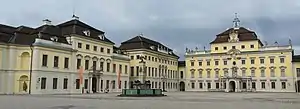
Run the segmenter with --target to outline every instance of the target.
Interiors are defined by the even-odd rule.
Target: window
[[[203,72],[201,69],[199,72],[199,78],[202,78]]]
[[[202,89],[203,89],[203,83],[201,83],[203,82],[199,83],[199,88]]]
[[[297,76],[298,77],[300,77],[300,68],[296,68]]]
[[[246,77],[246,70],[244,68],[242,71],[242,77]]]
[[[46,79],[47,78],[43,77],[41,79],[41,89],[46,89]]]
[[[223,47],[224,50],[227,50],[227,47]]]
[[[109,84],[110,80],[106,80],[106,88],[109,89]]]
[[[81,59],[77,59],[77,69],[80,69],[81,65]]]
[[[183,71],[180,71],[180,78],[183,79]]]
[[[155,76],[157,76],[157,68],[155,68]]]
[[[272,57],[270,60],[270,63],[274,64],[272,63],[274,63],[274,59]]]
[[[110,63],[107,63],[107,72],[110,72]]]
[[[134,56],[131,56],[131,60],[135,59],[134,58]]]
[[[85,60],[85,70],[88,70],[89,68],[89,60]]]
[[[78,48],[82,48],[82,43],[78,43]]]
[[[250,48],[254,48],[254,45],[250,45]]]
[[[207,78],[210,78],[211,76],[211,75],[210,71],[207,71]]]
[[[264,89],[265,89],[265,82],[261,82],[261,88]]]
[[[191,62],[191,66],[194,66],[194,62]]]
[[[219,78],[219,71],[215,71],[215,78]]]
[[[241,48],[244,49],[245,47],[245,45],[241,45]]]
[[[245,60],[242,60],[242,64],[244,65],[246,63]]]
[[[285,77],[285,69],[281,69],[281,77]]]
[[[219,83],[216,83],[216,89],[219,89]]]
[[[118,84],[118,89],[121,89],[122,85],[122,81],[120,80]]]
[[[154,57],[152,57],[152,61],[154,61]],[[169,64],[169,61],[168,62]]]
[[[90,49],[90,45],[88,44],[86,44],[86,50],[89,50]]]
[[[136,55],[136,59],[140,59],[140,56],[138,55]]]
[[[225,70],[224,72],[224,76],[228,76],[228,70]]]
[[[236,49],[236,46],[232,46],[232,49]]]
[[[152,81],[151,87],[154,88],[154,82]]]
[[[255,60],[253,59],[251,59],[251,64],[255,64]]]
[[[219,65],[219,61],[215,61],[215,65]]]
[[[134,67],[130,67],[130,76],[134,76]]]
[[[155,58],[155,62],[157,62],[157,58]]]
[[[150,78],[151,74],[151,67],[148,67],[148,75]],[[152,74],[152,76],[153,76],[153,75]]]
[[[104,62],[100,62],[100,71],[103,71],[104,69]]]
[[[191,84],[191,88],[194,89],[195,87],[195,83],[193,81]]]
[[[125,74],[128,74],[128,66],[126,64],[124,70],[125,68]]]
[[[215,47],[216,52],[218,49],[218,47]]]
[[[245,89],[246,89],[247,85],[246,87],[246,82],[243,82],[242,84],[242,88]]]
[[[80,89],[80,79],[76,79],[76,89]]]
[[[58,78],[53,78],[53,89],[57,89],[57,84]]]
[[[112,86],[112,89],[115,89],[115,80],[112,80],[112,84],[111,82]]]
[[[199,64],[199,66],[202,66],[202,61],[200,61]]]
[[[56,67],[57,69],[59,61],[59,57],[58,56],[54,56],[54,67]]]
[[[64,68],[69,68],[69,58],[65,58],[64,63]]]
[[[63,85],[63,89],[67,89],[68,87],[68,78],[64,78]]]
[[[127,81],[125,81],[124,84],[124,89],[127,89]]]
[[[116,64],[113,64],[113,71],[111,72],[116,73]]]
[[[252,82],[252,88],[255,89],[256,89],[256,83],[254,82]]]
[[[211,83],[209,81],[207,84],[207,88],[210,89],[211,89]]]
[[[94,46],[93,49],[95,51],[97,51],[97,46]]]
[[[119,73],[122,73],[122,65],[120,63],[119,68]]]
[[[223,62],[224,65],[227,65],[227,61],[225,59]]]
[[[136,66],[136,76],[139,76],[139,66]],[[149,68],[150,68],[150,67],[149,66]]]
[[[84,82],[84,89],[88,89],[88,79],[85,79]]]
[[[261,69],[261,77],[265,77],[265,70],[263,69]]]
[[[104,53],[102,52],[104,52],[104,48],[102,46],[100,49],[100,52]]]
[[[275,82],[271,82],[271,88],[274,89],[275,89]]]
[[[195,75],[193,70],[192,72],[191,70],[191,78],[194,78],[194,74]]]
[[[154,68],[152,66],[152,76],[155,77],[157,75],[154,75]],[[169,71],[169,70],[168,69],[168,71]]]
[[[271,77],[275,77],[275,70],[274,69],[270,69]]]
[[[284,61],[284,58],[280,58],[280,63],[284,63],[285,59]]]
[[[286,89],[286,82],[281,82],[282,89]]]
[[[48,55],[43,55],[42,60],[42,66],[47,66],[47,61]]]
[[[251,76],[254,77],[255,77],[255,70],[253,68],[251,71]]]
[[[260,59],[260,63],[263,64],[264,64],[264,59]]]
[[[110,49],[107,49],[107,53],[110,54]]]
[[[210,61],[207,61],[207,66],[210,66]]]

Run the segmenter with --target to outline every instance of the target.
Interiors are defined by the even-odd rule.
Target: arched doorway
[[[180,91],[185,91],[185,84],[182,80],[180,83]]]
[[[19,92],[27,92],[28,90],[28,76],[24,75],[22,75],[19,79]]]
[[[229,92],[235,92],[235,89],[236,85],[235,81],[230,81],[229,84]]]
[[[300,90],[300,80],[298,80],[299,81],[296,81],[295,85],[296,89],[296,93],[297,91],[299,94]]]

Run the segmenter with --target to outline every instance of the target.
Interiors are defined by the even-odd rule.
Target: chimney
[[[43,19],[44,25],[51,25],[51,21],[49,19],[45,19],[44,21]]]

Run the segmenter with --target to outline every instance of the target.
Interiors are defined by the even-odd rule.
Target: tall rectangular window
[[[199,70],[199,78],[202,78],[203,72],[203,70]]]
[[[46,89],[46,77],[42,77],[41,80],[41,89]]]
[[[253,68],[251,71],[251,76],[254,77],[255,77],[255,70]]]
[[[274,69],[270,69],[271,77],[275,77],[275,70]]]
[[[184,77],[183,72],[183,71],[180,71],[180,78],[183,79],[183,75]]]
[[[281,69],[281,77],[285,77],[286,76],[285,73],[285,69]]]
[[[64,63],[64,68],[69,68],[69,58],[65,58]]]
[[[284,63],[285,62],[284,58],[280,58],[280,63]]]
[[[252,82],[252,88],[255,89],[256,89],[256,83],[254,82]]]
[[[118,83],[118,88],[121,89],[122,85],[122,81],[120,80],[119,82],[121,83]]]
[[[219,61],[215,61],[215,64],[216,66],[219,65]]]
[[[274,89],[275,89],[275,85],[276,87],[275,82],[271,82],[271,88]]]
[[[106,80],[106,88],[109,89],[109,86],[110,82],[109,84],[110,80]]]
[[[76,79],[76,89],[80,89],[80,79]]]
[[[84,82],[84,89],[88,89],[88,83],[89,85],[88,80],[89,79],[85,79]]]
[[[260,59],[260,63],[263,64],[264,64],[264,59]]]
[[[97,62],[98,61],[93,61],[92,65],[93,64],[92,66],[93,70],[96,70]]]
[[[261,69],[261,77],[265,77],[265,70],[263,69]]]
[[[81,65],[81,59],[77,59],[77,69],[80,69]]]
[[[128,74],[128,67],[129,66],[125,65],[125,74]]]
[[[207,89],[211,89],[211,83],[209,81],[207,84]]]
[[[157,75],[154,75],[154,68],[152,66],[152,76],[155,77]]]
[[[100,62],[100,71],[104,71],[104,62]]]
[[[107,72],[110,72],[110,63],[107,63]]]
[[[261,82],[261,88],[264,89],[265,89],[265,82]]]
[[[78,43],[78,48],[82,48],[82,43]]]
[[[242,71],[242,77],[246,77],[246,70],[244,68]]]
[[[104,48],[102,46],[100,49],[100,52],[104,53],[102,52],[104,52]]]
[[[130,67],[130,76],[134,76],[134,67]]]
[[[282,89],[286,89],[286,82],[281,82]]]
[[[53,89],[57,89],[57,86],[58,78],[53,78]]]
[[[211,76],[211,75],[210,71],[207,71],[207,78],[210,78]]]
[[[57,69],[59,61],[59,57],[58,56],[54,56],[54,67],[56,67]]]
[[[195,83],[193,81],[191,84],[191,88],[194,89],[195,87]]]
[[[88,70],[89,68],[89,60],[85,60],[85,70]]]
[[[227,61],[225,59],[223,62],[224,65],[227,65]]]
[[[86,49],[89,50],[90,46],[89,44],[86,44]]]
[[[253,59],[251,59],[251,64],[255,64],[255,60]]]
[[[192,66],[194,66],[194,62],[192,60],[191,65]]]
[[[270,63],[274,64],[272,63],[274,63],[274,59],[272,57],[270,60]]]
[[[93,50],[96,51],[97,51],[97,46],[94,46]]]
[[[68,87],[68,78],[64,78],[63,85],[63,89],[67,89]]]
[[[194,74],[195,75],[193,70],[192,72],[191,70],[191,78],[194,78]]]
[[[296,68],[297,76],[298,77],[300,77],[300,68]]]
[[[47,66],[47,61],[48,55],[43,55],[42,60],[42,66]]]
[[[210,66],[210,61],[207,61],[207,66]]]
[[[201,81],[199,84],[199,88],[202,89],[203,89],[203,83]]]
[[[125,81],[124,84],[124,89],[127,89],[127,81]]]
[[[117,88],[115,86],[115,80],[112,80],[112,89],[113,89]]]
[[[110,49],[107,49],[107,53],[110,54]]]
[[[113,64],[113,73],[116,73],[116,64]]]
[[[216,89],[219,89],[219,83],[217,81],[216,85]]]
[[[120,63],[119,68],[119,72],[122,73],[122,65]]]
[[[202,61],[200,61],[199,64],[199,66],[202,66]]]
[[[215,78],[219,78],[219,71],[215,71]]]
[[[139,76],[139,66],[136,66],[136,76]]]
[[[242,60],[242,64],[244,65],[246,63],[245,60]]]
[[[151,67],[148,67],[148,75],[150,78],[151,74]],[[152,74],[152,76],[153,76],[153,75]]]

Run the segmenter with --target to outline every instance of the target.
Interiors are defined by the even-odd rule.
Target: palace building
[[[292,65],[300,60],[292,62],[293,56],[293,49],[291,44],[287,45],[279,45],[276,43],[273,45],[269,45],[263,44],[254,31],[240,26],[237,16],[234,20],[234,27],[230,28],[219,34],[216,37],[210,44],[211,50],[187,49],[185,56],[186,68],[185,79],[185,91],[213,91],[236,92],[253,92],[257,91],[272,92],[295,92],[296,87],[300,88],[295,84],[300,73],[296,76],[296,68]],[[297,65],[298,71],[300,66]]]

